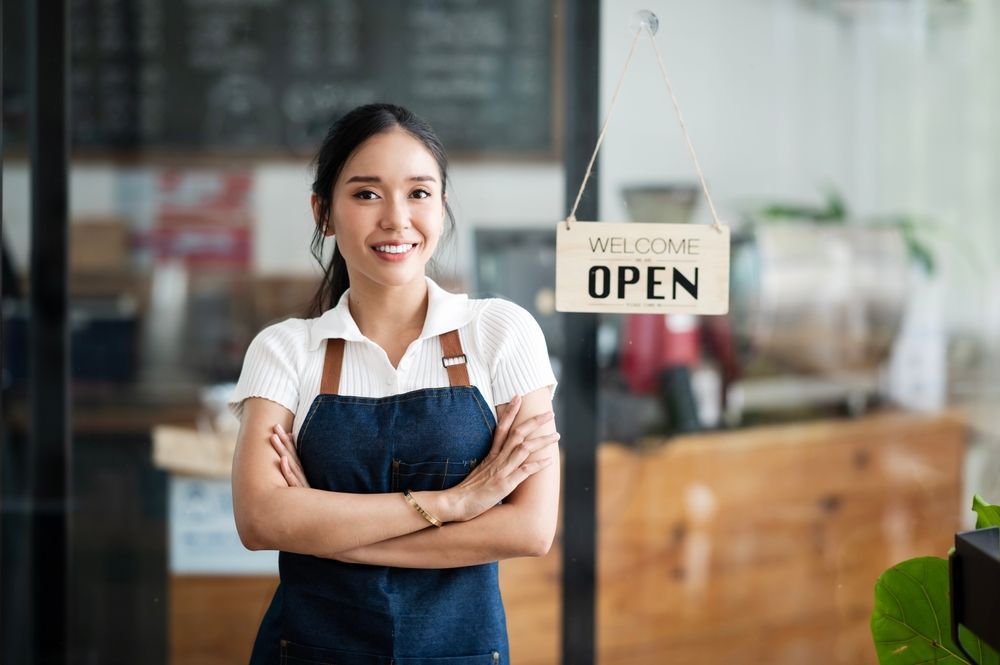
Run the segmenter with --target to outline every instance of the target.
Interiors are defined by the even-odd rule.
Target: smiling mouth
[[[402,244],[388,244],[373,246],[373,249],[378,252],[388,254],[402,254],[406,253],[416,246],[416,243],[406,243]]]

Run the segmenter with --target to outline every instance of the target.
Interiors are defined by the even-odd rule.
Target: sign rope
[[[612,115],[626,74],[631,63],[639,37],[645,31],[650,37],[663,79],[670,97],[680,126],[688,147],[705,197],[709,206],[715,230],[721,232],[722,226],[711,196],[685,122],[668,76],[666,68],[648,21],[643,20],[640,24],[631,43],[625,64],[617,82],[611,102],[603,123],[592,155],[571,211],[565,221],[566,227],[569,231],[571,223],[577,221],[575,214],[592,171],[595,160],[606,133]]]

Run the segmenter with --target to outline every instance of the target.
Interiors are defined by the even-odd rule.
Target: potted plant
[[[885,571],[878,579],[875,586],[875,603],[871,618],[871,630],[879,662],[883,665],[917,665],[923,663],[935,663],[953,665],[972,662],[965,655],[970,654],[979,665],[1000,663],[998,652],[978,636],[960,625],[957,632],[961,647],[952,639],[952,592],[948,559],[930,556],[906,560]],[[988,530],[1000,527],[1000,506],[989,504],[976,494],[972,507],[977,514],[976,530]],[[1000,626],[1000,615],[984,618],[994,626]]]

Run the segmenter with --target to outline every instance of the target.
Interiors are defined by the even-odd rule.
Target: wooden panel
[[[960,522],[960,489],[963,428],[955,418],[890,414],[856,420],[762,428],[678,438],[643,453],[606,445],[600,453],[598,649],[601,663],[784,663],[876,663],[868,626],[875,580],[884,569],[905,558],[929,554],[945,556]]]
[[[561,597],[562,553],[557,541],[546,556],[539,558],[519,558],[500,561],[500,586],[507,616],[511,662],[521,665],[551,665],[560,662],[561,624]]]
[[[277,586],[277,577],[233,576],[228,577],[206,576],[171,576],[170,583],[169,630],[170,660],[171,665],[229,665],[247,662],[259,624]]]

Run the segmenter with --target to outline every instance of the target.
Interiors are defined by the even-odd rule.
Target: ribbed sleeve
[[[289,319],[264,328],[252,341],[247,350],[239,379],[229,401],[229,408],[240,419],[242,415],[243,401],[249,397],[263,397],[280,404],[295,413],[299,404],[300,380],[308,332],[302,319]]]
[[[553,396],[557,383],[551,365],[544,336],[539,325],[528,311],[516,304],[502,299],[491,299],[479,318],[479,339],[482,351],[482,357],[491,359],[490,373],[492,393],[494,404],[505,404],[516,394],[522,395],[549,385]]]

